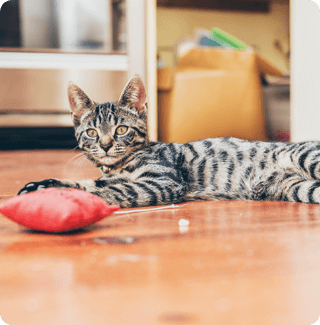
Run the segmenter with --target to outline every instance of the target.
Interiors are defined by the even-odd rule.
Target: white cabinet
[[[98,102],[111,100],[116,101],[127,81],[133,74],[139,74],[145,82],[149,92],[149,130],[151,139],[155,141],[157,132],[156,93],[156,41],[155,0],[127,0],[123,2],[121,10],[125,10],[126,26],[118,27],[112,19],[113,4],[120,1],[102,0],[94,0],[98,4],[103,5],[97,19],[93,21],[89,19],[90,13],[94,14],[98,10],[94,6],[84,15],[80,9],[90,1],[78,0],[66,1],[78,14],[74,19],[68,18],[67,8],[55,7],[56,15],[49,11],[51,5],[62,3],[56,0],[34,1],[38,2],[43,10],[36,10],[30,19],[30,7],[25,5],[29,0],[20,0],[20,25],[25,28],[20,33],[20,48],[0,47],[0,127],[31,126],[62,126],[71,125],[66,94],[67,85],[70,80],[76,83]],[[127,44],[125,52],[114,51],[112,45],[117,44],[120,49],[119,42],[113,42],[114,34],[111,30],[112,25],[121,35],[120,39]],[[45,21],[51,19],[50,28],[45,28]],[[56,36],[60,39],[59,46],[54,46]],[[35,14],[42,14],[42,20],[38,18],[39,26]],[[58,28],[54,37],[51,27]],[[79,22],[83,22],[88,28],[84,29]],[[35,32],[39,37],[31,37]],[[47,42],[46,38],[51,38],[51,42]],[[38,39],[38,43],[33,42]]]

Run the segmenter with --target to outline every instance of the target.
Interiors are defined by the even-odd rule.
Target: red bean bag
[[[110,205],[97,196],[81,190],[60,188],[49,188],[44,190],[32,192],[15,197],[7,200],[0,205],[0,211],[3,215],[19,224],[35,230],[39,230],[49,232],[64,232],[85,227],[101,220],[120,208],[120,206]]]

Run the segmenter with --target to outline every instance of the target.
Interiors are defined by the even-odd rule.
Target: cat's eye
[[[129,127],[123,126],[119,126],[116,130],[116,134],[121,135],[125,134],[127,132],[128,128]]]
[[[95,129],[88,129],[86,132],[89,137],[97,137],[98,133]]]

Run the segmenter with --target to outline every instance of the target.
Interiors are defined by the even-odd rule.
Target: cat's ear
[[[90,110],[96,105],[90,98],[80,87],[75,84],[71,82],[70,82],[68,86],[68,97],[70,108],[72,115],[75,120],[79,120],[86,111]]]
[[[130,108],[132,109],[136,109],[139,114],[147,108],[147,100],[146,89],[142,80],[139,75],[134,75],[131,80],[129,80],[122,93],[118,102],[121,106],[125,106]]]

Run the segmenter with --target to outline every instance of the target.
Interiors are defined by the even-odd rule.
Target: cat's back
[[[130,163],[135,163],[139,165],[144,164],[159,164],[176,168],[184,166],[202,166],[207,161],[215,161],[222,165],[230,167],[230,164],[241,167],[256,166],[263,170],[273,164],[277,163],[282,165],[286,159],[287,153],[291,151],[291,148],[298,148],[300,144],[283,143],[279,142],[275,143],[259,141],[251,141],[228,137],[222,138],[210,138],[182,144],[176,143],[151,142],[145,147],[136,151],[130,159]]]
[[[183,145],[182,149],[185,155],[187,161],[191,163],[196,161],[200,158],[204,159],[207,158],[213,158],[219,160],[222,164],[233,160],[241,164],[245,161],[253,161],[265,154],[270,152],[279,148],[285,148],[285,144],[271,143],[259,141],[250,141],[234,138],[225,137],[223,138],[218,138],[206,139],[187,143]]]
[[[210,162],[215,161],[222,165],[230,168],[230,164],[242,167],[247,167],[250,165],[259,166],[263,169],[269,166],[273,163],[280,162],[292,145],[296,146],[298,144],[282,143],[274,143],[259,141],[251,141],[228,137],[222,138],[210,138],[182,144],[176,143],[151,142],[145,147],[135,152],[130,161],[139,165],[146,164],[160,164],[163,166],[169,166],[175,168],[179,168],[187,165],[197,167],[205,164],[206,160]]]
[[[185,170],[186,180],[189,184],[189,190],[186,199],[204,198],[212,200],[212,196],[223,195],[223,198],[228,197],[246,199],[250,197],[251,190],[255,183],[265,175],[271,174],[273,170],[279,166],[279,162],[285,161],[285,154],[288,150],[291,144],[281,143],[272,143],[256,141],[248,141],[235,138],[213,138],[187,143],[183,145],[182,150],[184,157],[184,162],[182,168]]]

